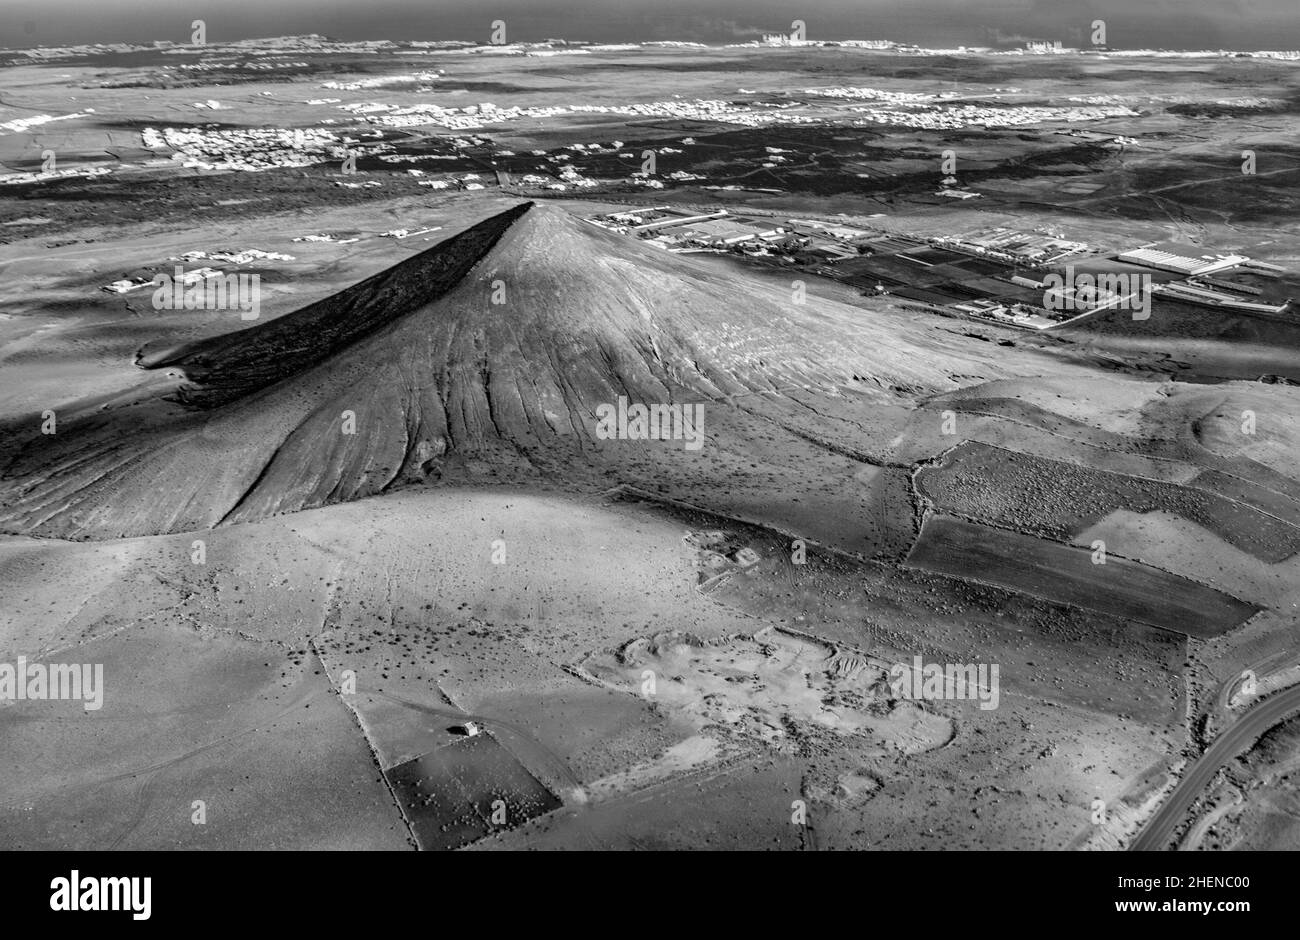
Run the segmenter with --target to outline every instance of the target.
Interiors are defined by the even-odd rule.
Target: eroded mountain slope
[[[896,407],[911,395],[956,388],[955,375],[994,377],[1003,370],[982,351],[933,350],[922,328],[873,319],[864,310],[826,301],[796,305],[788,293],[601,231],[552,208],[524,203],[338,295],[272,321],[184,349],[148,353],[140,364],[156,371],[128,398],[62,415],[55,435],[41,435],[32,420],[9,448],[3,483],[4,527],[20,533],[90,538],[159,533],[243,520],[374,494],[405,480],[557,472],[574,485],[644,480],[663,471],[595,439],[596,407],[619,399],[650,403],[710,402],[709,456],[754,450],[754,428],[728,428],[743,416],[747,396],[856,395],[868,411]],[[767,432],[806,450],[820,409],[806,398],[758,410]],[[673,441],[671,462],[695,460]]]

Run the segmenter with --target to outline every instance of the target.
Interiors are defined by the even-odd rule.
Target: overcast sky
[[[1109,44],[1118,47],[1266,49],[1300,49],[1300,0],[857,0],[207,0],[0,0],[0,46],[160,40],[188,41],[192,19],[204,19],[209,41],[315,32],[343,39],[379,38],[487,40],[492,19],[505,20],[509,40],[556,38],[598,41],[680,39],[708,42],[743,40],[773,31],[787,31],[793,19],[806,21],[808,38],[885,38],[931,45],[984,45],[1017,43],[1023,38],[1061,41],[1067,45],[1085,45],[1092,20],[1105,19]]]

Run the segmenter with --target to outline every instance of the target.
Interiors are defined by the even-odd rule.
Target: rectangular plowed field
[[[1197,638],[1209,638],[1237,627],[1260,608],[1212,589],[1161,570],[1112,556],[1103,564],[1093,564],[1091,551],[943,516],[929,517],[907,561],[909,566],[998,585],[1046,599],[1138,621]]]

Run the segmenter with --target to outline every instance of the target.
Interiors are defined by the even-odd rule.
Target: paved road
[[[1174,830],[1185,817],[1193,802],[1199,797],[1218,770],[1230,760],[1251,746],[1263,733],[1295,711],[1300,711],[1300,686],[1295,686],[1266,699],[1246,712],[1244,716],[1219,736],[1201,758],[1194,763],[1161,808],[1130,846],[1131,851],[1162,850],[1172,837]]]

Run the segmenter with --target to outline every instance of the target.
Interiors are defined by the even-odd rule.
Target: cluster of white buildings
[[[426,103],[402,107],[372,101],[340,105],[340,109],[362,117],[371,123],[391,127],[436,126],[463,131],[520,120],[584,114],[600,114],[634,118],[663,118],[707,121],[753,127],[775,124],[813,124],[824,118],[791,113],[790,109],[800,107],[798,102],[744,106],[717,99],[671,100],[622,105],[564,105],[504,108],[488,102],[458,108]],[[850,108],[870,122],[918,128],[949,129],[972,126],[1009,127],[1050,122],[1075,122],[1137,116],[1137,112],[1123,105],[1081,105],[1066,107],[987,107],[970,104],[946,107],[935,104],[947,97],[848,86],[805,90],[812,97],[881,102],[881,107]]]
[[[1095,94],[1093,95],[1071,96],[1065,99],[1072,103],[1095,105],[1125,105],[1132,101],[1132,97],[1112,94]]]
[[[906,48],[893,41],[887,40],[810,40],[779,33],[764,35],[761,40],[727,44],[726,48],[805,47],[846,48],[855,48],[882,51]]]
[[[440,69],[438,70],[422,71],[406,75],[393,75],[379,76],[351,81],[338,81],[334,80],[323,82],[321,87],[332,90],[342,90],[353,91],[394,85],[409,84],[425,84],[439,81],[446,73]]]
[[[620,151],[625,144],[620,140],[615,140],[606,145],[598,142],[568,144],[566,148],[578,153],[599,153],[605,151]],[[660,153],[681,152],[672,148],[660,148]],[[534,155],[543,155],[545,151],[533,151]]]
[[[443,190],[455,188],[471,191],[481,190],[485,188],[479,175],[470,173],[458,178],[425,180],[419,180],[417,184],[435,190]]]
[[[615,43],[575,43],[552,41],[498,44],[453,40],[424,41],[416,40],[397,41],[387,40],[343,41],[312,34],[300,36],[269,37],[196,46],[165,41],[149,43],[102,43],[0,50],[26,60],[45,60],[153,50],[171,56],[195,55],[216,49],[229,50],[231,55],[272,57],[296,53],[353,55],[386,52],[410,56],[436,53],[469,55],[546,56],[679,48],[702,49],[711,47],[705,43],[673,40]],[[752,41],[726,44],[724,48],[845,48],[919,55],[948,55],[956,53],[1019,55],[1039,53],[1066,53],[1113,57],[1198,58],[1255,58],[1300,60],[1300,51],[1174,50],[1152,49],[1105,50],[1064,48],[1054,42],[1034,42],[1013,50],[994,50],[988,47],[927,48],[888,40],[819,39],[813,40],[777,33]]]
[[[994,127],[1010,127],[1057,122],[1079,122],[1138,116],[1138,112],[1124,106],[1044,107],[1017,106],[993,108],[968,104],[952,107],[936,107],[912,110],[898,110],[886,108],[851,108],[855,112],[863,114],[866,122],[922,129],[959,129],[973,126]]]
[[[1079,49],[1071,47],[1064,47],[1060,41],[1028,41],[1022,49],[1005,50],[1003,54],[1019,55],[1024,54],[1077,54]]]
[[[205,266],[191,271],[182,272],[178,269],[177,283],[184,288],[221,275],[222,271]],[[102,286],[102,290],[113,293],[127,293],[154,284],[155,280],[137,277],[129,279],[121,279]]]
[[[40,114],[24,118],[19,118],[6,122],[0,123],[0,132],[17,133],[23,133],[34,127],[58,121],[77,118],[87,114],[93,114],[95,109],[86,109],[82,112],[76,112],[68,114],[54,116],[47,114]]]
[[[540,42],[496,43],[483,44],[469,43],[411,43],[412,46],[440,45],[441,51],[467,55],[547,57],[601,53],[637,51],[646,48],[708,48],[707,44],[687,41],[665,41],[606,43],[572,43],[564,41],[544,41]]]
[[[570,165],[565,165],[558,172],[560,182],[545,183],[545,188],[563,191],[571,187],[576,188],[592,188],[598,185],[598,181],[582,176],[576,168]]]
[[[873,100],[898,105],[927,104],[937,99],[935,95],[920,93],[897,92],[867,87],[849,86],[838,86],[826,88],[812,88],[803,90],[803,94],[813,97],[832,98],[854,100]]]
[[[1185,51],[1146,49],[1119,50],[1109,49],[1099,55],[1104,58],[1125,57],[1181,58],[1201,59],[1206,58],[1257,58],[1293,61],[1300,60],[1300,51],[1294,50],[1254,51],[1210,50]]]
[[[145,286],[151,284],[151,280],[140,278],[132,279],[120,279],[103,286],[101,290],[113,293],[126,293]]]
[[[1038,266],[1060,263],[1068,258],[1094,251],[1088,244],[1036,232],[1025,232],[999,227],[987,230],[959,235],[943,235],[930,237],[927,242],[933,246],[993,259],[1017,266],[1028,264]]]
[[[801,123],[812,120],[775,113],[795,105],[778,106],[761,111],[735,105],[728,101],[704,99],[649,102],[642,104],[615,106],[575,105],[568,108],[569,113],[613,114],[622,116],[646,118],[670,118],[718,122],[751,126],[758,126],[783,121]]]
[[[471,105],[461,108],[424,103],[406,107],[370,102],[341,105],[340,109],[362,117],[372,123],[390,127],[403,127],[429,125],[458,130],[481,128],[487,125],[575,114],[603,114],[639,118],[669,118],[710,121],[755,126],[779,122],[796,123],[813,122],[809,119],[779,114],[780,108],[758,111],[720,100],[685,100],[680,99],[624,105],[567,105],[502,108],[490,103]]]
[[[413,231],[408,229],[403,228],[391,230],[381,233],[380,237],[390,237],[396,239],[403,239],[431,233],[442,230],[442,226],[434,226]]]
[[[306,68],[310,65],[305,61],[288,62],[290,61],[268,62],[243,61],[223,61],[217,62],[183,63],[176,65],[166,64],[160,67],[165,70],[178,70],[202,72],[213,71],[248,70],[258,70],[265,71],[298,68]]]
[[[299,243],[303,242],[332,243],[341,245],[354,243],[360,241],[359,237],[344,239],[338,239],[331,235],[322,233],[295,237],[292,240]]]
[[[4,49],[4,53],[34,60],[42,60],[112,54],[121,54],[139,51],[150,48],[146,46],[120,42],[116,43],[100,43],[55,47],[34,47],[19,49]]]
[[[109,174],[112,169],[102,166],[90,166],[86,167],[75,167],[45,171],[0,174],[0,186],[39,183],[52,180],[76,177],[92,178]]]
[[[449,154],[428,154],[388,153],[379,155],[378,159],[382,162],[395,164],[402,163],[413,163],[435,161],[458,160],[463,159],[463,155],[459,151],[474,146],[458,138],[453,144],[457,152]],[[498,151],[498,155],[514,156],[513,152],[505,151]]]
[[[1117,257],[1122,261],[1188,276],[1213,274],[1239,266],[1250,259],[1246,256],[1228,253],[1222,254],[1211,253],[1193,254],[1194,249],[1171,251],[1157,245],[1150,245],[1120,253]]]
[[[211,251],[197,250],[186,252],[179,256],[168,258],[169,262],[181,264],[203,261],[241,265],[256,261],[295,261],[292,255],[251,248],[238,251]],[[204,265],[186,272],[176,267],[176,281],[183,288],[225,274],[223,270]],[[137,277],[123,278],[102,286],[103,291],[120,294],[128,293],[156,283],[158,278]]]
[[[174,262],[188,262],[196,260],[208,260],[221,263],[246,264],[255,261],[294,261],[294,257],[285,253],[270,252],[253,248],[233,252],[221,251],[207,252],[200,250],[187,252],[180,256],[167,259]]]
[[[416,47],[433,47],[441,44],[415,42],[401,43],[390,40],[337,40],[318,34],[305,34],[294,36],[263,37],[208,44],[199,46],[157,40],[149,46],[136,46],[127,51],[155,50],[167,55],[191,55],[207,53],[215,49],[227,49],[248,56],[277,56],[292,52],[319,54],[362,54],[401,49],[405,46]]]
[[[184,156],[183,166],[204,169],[256,171],[277,167],[309,166],[330,158],[343,160],[349,153],[349,146],[359,142],[352,138],[340,138],[332,131],[320,128],[272,129],[213,129],[193,127],[156,129],[147,126],[141,133],[143,145],[151,150],[170,148]],[[383,148],[392,149],[388,145],[367,145],[367,152]]]

